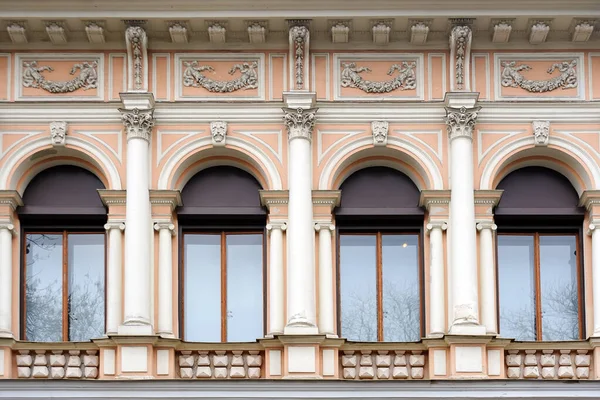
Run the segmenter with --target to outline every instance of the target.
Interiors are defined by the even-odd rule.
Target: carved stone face
[[[373,121],[371,125],[372,129],[373,141],[375,145],[385,145],[387,141],[388,129],[388,122],[384,121]]]
[[[66,139],[67,127],[67,123],[63,121],[54,121],[56,122],[51,122],[50,127],[50,132],[51,136],[52,144],[56,146],[64,146]]]
[[[224,142],[226,136],[227,130],[227,123],[222,121],[214,121],[216,122],[211,122],[210,126],[212,138],[214,143],[219,143]]]
[[[549,121],[533,121],[532,126],[533,124],[534,141],[537,146],[546,146],[549,141],[549,128],[550,126]]]

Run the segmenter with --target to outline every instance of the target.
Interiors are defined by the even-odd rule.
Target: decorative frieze
[[[481,107],[468,108],[464,107],[458,108],[446,107],[446,116],[445,120],[447,127],[450,140],[451,140],[457,137],[467,137],[472,138],[474,125],[475,125],[478,113]]]
[[[141,91],[147,90],[148,84],[148,79],[147,40],[147,36],[145,30],[140,26],[129,26],[126,31],[126,40],[128,56],[128,90]]]
[[[77,91],[79,89],[88,90],[98,88],[98,61],[85,61],[80,63],[74,64],[69,73],[73,75],[79,70],[78,76],[71,80],[63,82],[47,80],[42,73],[46,71],[51,72],[55,69],[49,66],[38,66],[38,61],[24,61],[22,65],[23,66],[22,77],[21,79],[23,87],[30,88],[39,88],[51,93],[68,93]]]
[[[585,349],[579,350],[555,350],[551,349],[535,350],[516,350],[508,349],[505,356],[506,370],[506,375],[508,379],[535,379],[554,380],[558,379],[562,380],[567,379],[589,379],[592,364],[592,353]]]
[[[210,123],[210,129],[212,138],[212,142],[213,146],[225,146],[226,142],[227,128],[227,122],[221,121],[214,121]]]
[[[180,378],[191,379],[197,378],[204,379],[257,379],[262,377],[263,352],[257,350],[245,351],[240,350],[228,351],[221,350],[211,351],[201,351],[182,350],[177,353],[179,373]]]
[[[372,121],[371,125],[373,140],[373,146],[386,146],[387,144],[388,133],[389,123],[386,121]]]
[[[368,67],[358,67],[355,62],[342,63],[343,70],[341,71],[340,80],[341,87],[357,88],[367,93],[388,93],[398,89],[403,90],[416,89],[416,76],[415,72],[416,62],[402,62],[399,64],[393,64],[390,68],[387,74],[391,76],[398,70],[398,74],[395,78],[388,81],[374,81],[366,80],[359,74],[363,72],[369,72],[372,70]]]
[[[550,127],[550,121],[533,121],[532,126],[534,138],[534,142],[536,146],[547,146],[549,141]]]
[[[426,357],[423,351],[418,350],[406,351],[397,351],[380,350],[376,351],[366,350],[361,351],[345,350],[341,358],[342,378],[348,380],[420,380],[425,378]]]
[[[155,109],[146,109],[142,110],[135,108],[131,109],[133,110],[119,109],[122,115],[122,121],[126,129],[128,140],[132,138],[139,137],[149,141],[154,123],[153,113]]]
[[[291,27],[289,33],[290,39],[290,44],[291,60],[293,64],[292,72],[293,70],[293,89],[299,90],[303,90],[307,89],[306,84],[307,74],[305,70],[307,61],[309,38],[309,30],[307,26],[303,25],[296,25]]]
[[[450,36],[451,66],[451,91],[470,91],[468,80],[470,75],[470,56],[472,36],[472,31],[470,26],[466,25],[457,25],[452,28]]]
[[[61,147],[65,146],[66,142],[67,129],[68,125],[66,121],[54,121],[50,123],[50,134],[52,145],[55,147]]]
[[[234,79],[227,81],[213,80],[202,73],[205,71],[214,72],[214,67],[207,65],[200,65],[198,60],[188,62],[184,61],[183,64],[185,67],[182,80],[183,86],[190,87],[202,87],[210,92],[221,93],[228,93],[240,90],[258,89],[258,76],[257,72],[258,62],[246,62],[233,65],[228,72],[231,76],[239,71],[241,75]]]
[[[16,356],[17,374],[17,378],[24,379],[30,378],[53,379],[96,379],[98,376],[98,369],[99,363],[98,350],[54,350],[50,351],[44,350],[19,350]]]
[[[536,80],[526,79],[521,73],[521,71],[528,71],[533,68],[526,64],[517,64],[517,61],[507,61],[501,62],[502,71],[501,76],[501,83],[503,87],[519,87],[529,92],[542,93],[560,89],[578,88],[577,65],[577,59],[553,63],[548,69],[546,73],[551,74],[558,70],[561,75],[545,80]]]
[[[297,109],[283,108],[284,114],[284,123],[288,132],[288,139],[291,140],[295,138],[304,138],[310,140],[312,139],[312,133],[315,123],[317,108],[305,109],[299,108]]]

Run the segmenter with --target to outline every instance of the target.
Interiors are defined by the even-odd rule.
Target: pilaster
[[[587,234],[591,236],[592,274],[592,286],[593,316],[592,326],[593,330],[591,336],[595,338],[600,337],[600,190],[587,190],[581,195],[579,205],[586,208],[588,225],[586,231]],[[596,347],[593,351],[597,354]]]

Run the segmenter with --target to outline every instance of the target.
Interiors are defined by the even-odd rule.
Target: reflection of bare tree
[[[377,310],[376,295],[373,290],[361,292],[354,292],[347,297],[343,298],[341,302],[342,312],[342,325],[341,330],[343,336],[351,340],[360,341],[377,341]]]

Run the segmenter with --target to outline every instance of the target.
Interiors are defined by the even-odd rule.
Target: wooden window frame
[[[106,297],[107,293],[106,289],[107,285],[107,240],[105,231],[89,229],[72,229],[67,228],[51,230],[47,229],[30,229],[26,228],[22,230],[22,237],[21,258],[22,262],[21,271],[21,316],[21,337],[23,341],[27,341],[27,323],[26,281],[27,273],[27,239],[28,235],[62,235],[62,318],[62,330],[61,334],[63,342],[70,342],[69,333],[70,324],[69,312],[69,281],[68,236],[71,234],[87,234],[102,235],[104,240],[104,330],[106,329],[106,308],[107,304]]]
[[[424,298],[424,274],[423,233],[422,229],[373,229],[351,228],[336,229],[337,255],[336,281],[337,293],[336,297],[337,303],[337,319],[338,331],[343,336],[344,332],[342,330],[341,289],[341,253],[340,248],[341,242],[340,238],[342,235],[371,236],[376,236],[376,285],[377,297],[376,301],[377,307],[377,342],[384,342],[383,303],[383,274],[382,251],[382,237],[386,235],[413,235],[417,237],[418,249],[418,269],[417,273],[419,281],[420,321],[419,325],[420,337],[422,338],[425,330],[424,323],[425,319]]]
[[[184,235],[207,235],[220,236],[220,282],[220,292],[221,320],[220,327],[221,331],[220,338],[220,343],[227,343],[227,244],[226,240],[228,235],[261,235],[262,239],[262,282],[263,304],[263,337],[266,331],[266,254],[265,231],[257,229],[240,230],[234,229],[211,229],[207,230],[185,229],[180,229],[180,246],[179,275],[180,279],[179,290],[179,295],[180,299],[179,304],[180,330],[182,339],[185,340],[185,253]]]
[[[542,311],[540,247],[540,237],[545,236],[574,236],[576,241],[576,274],[578,293],[577,291],[579,340],[584,338],[585,327],[584,310],[583,253],[583,244],[581,240],[581,229],[549,229],[541,228],[539,229],[504,229],[496,234],[499,236],[524,236],[533,237],[534,254],[533,261],[535,308],[535,320],[536,342],[543,342],[543,336],[542,325],[543,318]],[[500,292],[498,252],[498,240],[496,240],[496,285],[497,325],[501,335],[500,312]]]

